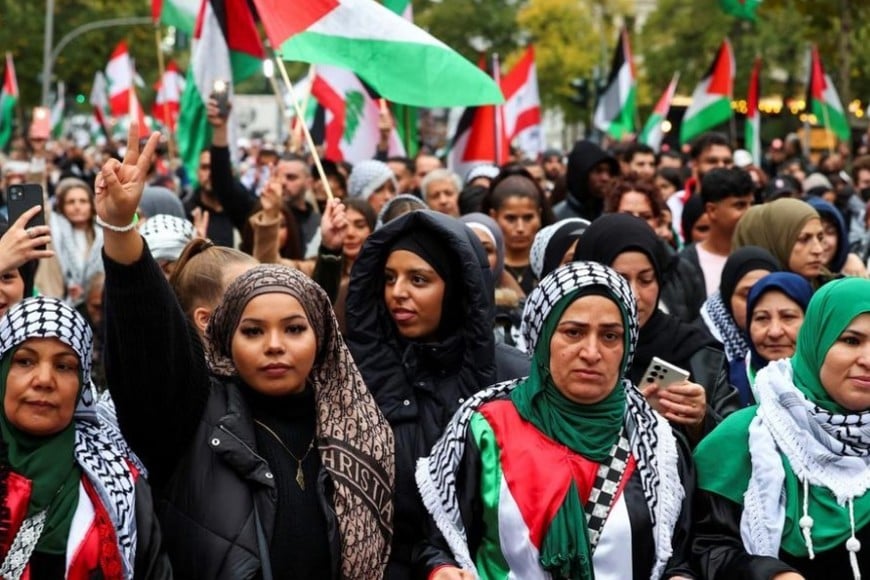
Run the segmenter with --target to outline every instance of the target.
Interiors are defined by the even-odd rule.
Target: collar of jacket
[[[265,459],[256,452],[255,436],[252,416],[238,386],[233,382],[224,383],[226,399],[226,412],[213,427],[209,436],[209,445],[220,458],[243,478],[270,488],[275,488],[274,475]]]

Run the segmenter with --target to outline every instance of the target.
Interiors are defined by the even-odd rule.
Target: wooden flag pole
[[[282,58],[276,53],[276,61],[283,80],[288,90],[298,118],[302,127],[307,144],[312,154],[318,174],[327,195],[327,200],[332,200],[334,196],[327,178],[324,171],[320,157],[308,127],[304,120],[304,112],[291,82]]]
[[[176,157],[175,144],[174,145],[175,137],[174,130],[172,125],[168,102],[164,97],[164,101],[162,105],[163,119],[164,124],[169,134],[168,145],[168,149],[170,161]],[[163,54],[161,49],[162,39],[159,22],[155,22],[155,39],[157,55],[159,79],[160,79],[160,88],[165,91],[166,87],[164,86],[165,76],[165,68]]]

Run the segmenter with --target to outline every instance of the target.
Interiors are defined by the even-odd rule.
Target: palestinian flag
[[[719,0],[719,5],[724,12],[737,18],[752,21],[756,20],[756,11],[762,0]]]
[[[394,120],[397,132],[408,157],[413,158],[417,155],[419,145],[418,122],[419,114],[416,107],[395,103],[391,103],[390,108]],[[384,0],[384,5],[393,12],[401,16],[409,22],[413,22],[412,0]]]
[[[681,144],[687,143],[699,135],[714,128],[719,125],[730,120],[733,114],[731,106],[735,68],[735,62],[731,45],[729,41],[725,39],[719,49],[716,57],[709,69],[696,88],[692,97],[692,103],[686,111],[682,121],[680,136]]]
[[[636,76],[631,53],[627,29],[623,27],[615,50],[609,79],[604,91],[599,97],[594,114],[593,121],[595,127],[618,140],[635,130],[635,120],[637,112],[636,97]]]
[[[0,150],[5,149],[12,137],[14,125],[15,113],[15,109],[19,96],[17,81],[12,55],[8,52],[6,54],[6,64],[2,87],[0,90]]]
[[[354,73],[341,68],[325,65],[316,67],[316,75],[311,86],[311,94],[323,107],[327,114],[325,120],[325,157],[334,161],[346,161],[353,163],[374,158],[379,140],[379,129],[378,125],[380,109],[377,99]],[[405,156],[405,151],[395,129],[390,138],[389,156]]]
[[[814,44],[811,50],[811,63],[807,94],[807,100],[810,112],[816,117],[817,122],[835,134],[840,141],[848,142],[851,137],[851,129],[846,114],[836,90],[829,75],[825,71],[817,48]]]
[[[213,89],[214,82],[218,80],[230,82],[229,92],[232,98],[232,85],[241,81],[261,71],[264,54],[251,13],[245,0],[203,0],[198,17],[187,81],[181,99],[177,138],[183,163],[192,177],[196,175],[200,152],[209,146],[211,139],[211,129],[206,117],[206,103]],[[229,120],[230,134],[234,134],[232,113]]]
[[[201,0],[152,0],[152,17],[155,23],[174,27],[184,32],[189,35],[193,35],[195,28],[196,20]]]
[[[760,74],[762,63],[761,58],[756,58],[753,67],[748,88],[746,121],[744,135],[744,147],[752,156],[753,164],[759,167],[761,166],[762,157],[760,133],[760,113],[758,108],[760,96]]]
[[[500,103],[504,100],[498,87],[488,76],[443,43],[374,0],[254,0],[272,46],[279,47],[281,55],[287,60],[339,66],[353,71],[384,98],[392,102],[425,107],[444,107]]]
[[[639,142],[643,143],[651,147],[657,151],[661,149],[661,144],[664,139],[664,132],[662,129],[662,124],[667,118],[679,79],[679,71],[673,76],[671,81],[655,106],[642,131],[638,138]]]

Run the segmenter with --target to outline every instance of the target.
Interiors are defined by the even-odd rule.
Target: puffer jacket
[[[418,210],[394,220],[370,236],[353,266],[346,309],[347,342],[367,385],[394,431],[396,452],[396,475],[394,536],[390,566],[386,578],[411,578],[411,551],[415,543],[423,539],[422,521],[426,515],[413,480],[416,460],[428,454],[449,420],[464,400],[481,389],[500,380],[525,376],[528,372],[528,358],[504,344],[496,348],[493,333],[495,311],[493,283],[486,255],[475,234],[458,220],[432,211]],[[406,233],[424,230],[433,233],[457,260],[462,275],[463,305],[462,311],[443,313],[459,319],[458,330],[440,342],[424,343],[404,340],[399,335],[384,302],[384,267],[394,242]]]
[[[154,493],[157,514],[163,533],[163,544],[177,578],[233,580],[252,579],[271,580],[269,553],[276,517],[278,496],[273,474],[266,460],[258,453],[253,418],[237,382],[210,377],[199,338],[181,310],[164,276],[146,248],[138,262],[124,266],[104,257],[106,273],[105,299],[106,371],[122,433],[148,469]],[[317,477],[317,495],[327,526],[332,579],[339,577],[340,543],[337,521],[331,501],[331,480],[322,466]]]

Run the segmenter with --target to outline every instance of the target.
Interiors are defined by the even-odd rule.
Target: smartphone
[[[43,187],[39,184],[29,183],[24,184],[10,185],[7,191],[7,204],[8,208],[9,224],[13,224],[28,210],[34,206],[39,206],[43,207],[43,211],[39,212],[28,221],[26,228],[46,225],[45,218]],[[40,249],[46,248],[42,246]]]
[[[227,118],[229,113],[229,86],[227,81],[219,79],[214,81],[210,97],[216,100],[219,111],[219,115],[223,118]]]
[[[657,357],[653,357],[643,376],[641,382],[637,387],[642,388],[654,383],[658,384],[659,388],[666,389],[671,385],[677,383],[687,380],[691,376],[689,372]]]

